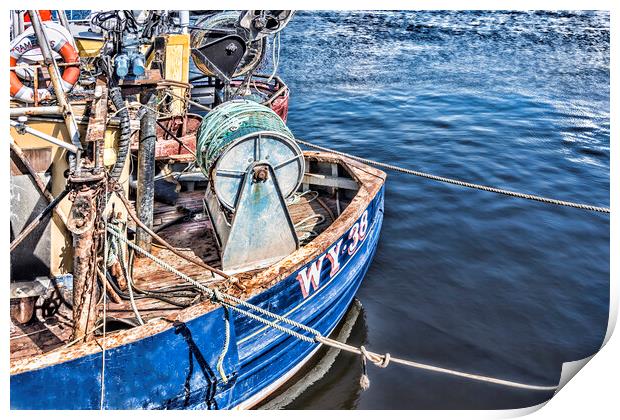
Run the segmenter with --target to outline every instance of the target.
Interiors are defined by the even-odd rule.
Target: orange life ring
[[[40,19],[43,21],[51,21],[52,19],[52,11],[50,10],[38,10]],[[30,23],[30,17],[29,13],[25,13],[24,16],[24,22]]]
[[[65,63],[79,62],[79,54],[70,41],[71,36],[65,28],[53,22],[44,22],[49,40],[52,50],[58,53],[62,58]],[[37,39],[32,28],[29,28],[11,42],[10,57],[10,67],[15,67],[22,56],[27,52],[38,47]],[[29,103],[34,102],[34,90],[24,85],[19,78],[14,70],[10,70],[10,95],[14,98]],[[69,91],[79,78],[80,70],[79,64],[63,68],[61,81],[65,92]],[[48,100],[52,98],[51,92],[47,89],[38,89],[37,93],[39,100]]]

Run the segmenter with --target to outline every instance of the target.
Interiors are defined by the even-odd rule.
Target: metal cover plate
[[[259,132],[242,137],[231,143],[219,158],[215,167],[213,182],[216,194],[220,203],[229,209],[234,211],[242,187],[243,179],[248,169],[258,163],[269,163],[273,169],[283,197],[288,197],[296,191],[302,180],[305,167],[303,155],[301,150],[294,140],[275,132]]]

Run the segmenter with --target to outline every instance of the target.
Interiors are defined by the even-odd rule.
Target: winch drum
[[[294,193],[302,182],[304,170],[304,160],[302,152],[298,145],[291,139],[275,132],[264,131],[247,135],[236,140],[229,145],[217,160],[211,173],[211,181],[219,201],[222,205],[230,210],[234,210],[242,185],[244,176],[251,165],[258,163],[267,163],[273,168],[281,193],[285,199]]]
[[[238,100],[225,103],[215,108],[204,118],[197,136],[197,164],[210,182],[204,200],[205,210],[208,214],[220,248],[222,269],[234,272],[268,266],[291,254],[299,247],[299,241],[285,201],[297,190],[303,179],[305,167],[304,157],[292,134],[280,117],[271,109],[251,101]]]

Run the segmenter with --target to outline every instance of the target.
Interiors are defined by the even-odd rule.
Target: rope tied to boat
[[[387,367],[390,362],[415,368],[464,378],[477,381],[491,383],[504,386],[539,391],[555,391],[558,387],[557,385],[553,386],[549,386],[533,385],[486,376],[459,371],[440,367],[415,361],[398,358],[392,356],[388,353],[382,354],[371,352],[365,349],[362,353],[362,347],[357,347],[342,343],[323,336],[317,336],[317,341],[327,346],[332,347],[355,354],[361,355],[364,361],[367,359],[380,368]]]
[[[518,192],[485,185],[468,182],[452,178],[443,177],[420,171],[404,168],[394,165],[388,164],[342,152],[322,146],[317,145],[300,139],[296,139],[297,143],[319,150],[350,158],[359,162],[386,169],[391,170],[432,180],[493,193],[540,202],[547,204],[570,207],[590,211],[605,213],[610,214],[610,208],[561,200],[525,193]]]
[[[391,356],[390,357],[390,353],[386,353],[386,354],[382,356],[371,353],[367,351],[363,345],[359,347],[361,353],[362,367],[362,374],[360,378],[360,385],[363,390],[367,390],[370,386],[370,380],[367,373],[367,360],[369,360],[378,367],[385,368],[389,365]]]
[[[225,335],[222,353],[220,355],[217,362],[216,367],[224,384],[228,383],[228,379],[225,371],[223,365],[230,343],[230,318],[229,309],[226,307],[224,307]],[[213,296],[218,296],[215,292]]]
[[[139,312],[136,304],[134,295],[133,291],[134,287],[133,278],[132,274],[129,269],[126,265],[126,258],[123,246],[121,246],[119,237],[116,237],[111,243],[115,244],[115,247],[118,253],[116,257],[118,259],[123,275],[127,281],[127,288],[129,293],[131,306],[136,318],[140,325],[144,325],[144,322]],[[122,222],[122,220],[115,218],[109,226],[113,226],[121,231],[120,225]]]
[[[386,353],[386,354],[382,356],[370,353],[366,350],[364,346],[360,346],[360,351],[364,360],[368,359],[368,360],[372,361],[375,365],[381,368],[386,368],[389,364],[391,358],[390,353]]]
[[[162,267],[205,292],[208,298],[224,307],[230,309],[265,325],[303,341],[311,343],[319,343],[326,346],[362,356],[363,374],[360,382],[363,388],[369,386],[369,382],[366,371],[366,360],[369,360],[378,367],[385,368],[391,363],[399,364],[424,370],[456,376],[478,381],[517,388],[540,391],[555,391],[558,386],[544,386],[527,384],[453,370],[409,360],[392,357],[389,353],[381,354],[366,350],[363,346],[358,347],[337,341],[324,336],[317,330],[284,316],[269,311],[236,297],[212,288],[207,287],[176,269],[122,236],[120,231],[108,224],[107,231],[135,250]],[[223,368],[223,362],[229,343],[229,338],[224,341],[225,345],[220,357],[222,369],[217,368],[223,380],[227,380]],[[293,329],[293,327],[311,334],[307,335]],[[267,319],[259,315],[263,315],[272,319]],[[243,305],[246,309],[238,307]],[[288,324],[288,327],[281,324]],[[260,314],[250,312],[250,310]]]

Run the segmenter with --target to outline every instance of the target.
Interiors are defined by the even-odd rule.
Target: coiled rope
[[[210,178],[210,170],[212,166],[226,148],[234,141],[246,135],[267,131],[275,132],[292,139],[293,135],[281,118],[271,109],[255,102],[243,99],[227,101],[214,108],[203,120],[197,133],[196,144],[196,162],[205,175]]]
[[[144,325],[144,322],[137,308],[133,291],[134,287],[133,279],[130,270],[125,266],[126,257],[124,252],[124,248],[120,245],[120,240],[116,236],[113,241],[111,241],[110,251],[109,255],[114,258],[108,258],[108,262],[107,266],[112,266],[116,260],[119,262],[123,275],[127,281],[127,287],[130,298],[130,304],[137,320],[140,325]],[[117,225],[110,225],[113,226]]]
[[[421,363],[414,361],[391,357],[389,353],[383,355],[368,351],[363,347],[356,347],[325,337],[317,330],[283,316],[273,313],[236,297],[205,286],[183,273],[168,264],[124,237],[119,229],[112,225],[108,225],[107,230],[112,235],[152,261],[203,291],[214,302],[291,336],[310,343],[320,343],[327,346],[355,354],[361,355],[364,365],[367,359],[377,366],[383,368],[387,367],[390,362],[430,371],[462,377],[473,380],[517,388],[542,391],[555,391],[558,386],[546,386],[532,385],[448,369]],[[224,381],[226,381],[226,376],[223,370],[223,360],[228,348],[228,339],[226,339],[223,352],[219,359],[218,370]],[[293,327],[311,334],[310,336],[291,329]],[[267,319],[249,311],[251,310],[274,320]],[[368,386],[368,377],[363,377]],[[290,327],[282,325],[287,323]],[[239,307],[244,306],[247,310]]]
[[[360,157],[321,146],[302,140],[296,139],[297,143],[304,145],[308,147],[346,157],[366,164],[428,179],[460,186],[514,197],[536,201],[544,203],[575,208],[583,210],[605,213],[610,213],[609,207],[603,207],[586,204],[572,202],[507,190],[498,188],[435,175],[423,172],[400,167]]]

